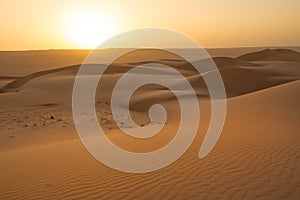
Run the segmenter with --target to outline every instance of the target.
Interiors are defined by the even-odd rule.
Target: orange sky
[[[57,0],[0,0],[0,50],[46,49],[85,48],[92,47],[96,42],[90,32],[94,32],[101,35],[100,42],[113,35],[133,29],[145,27],[159,27],[172,29],[183,33],[195,39],[204,47],[226,47],[249,46],[289,46],[300,45],[300,0],[294,0],[213,0],[162,0],[156,0],[146,1],[136,0],[120,1],[116,0],[104,1],[99,0],[95,1]],[[88,20],[92,18],[97,20]]]

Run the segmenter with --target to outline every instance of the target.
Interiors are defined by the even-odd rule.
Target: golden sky
[[[47,49],[90,48],[116,34],[129,30],[146,27],[158,27],[172,29],[188,35],[198,41],[202,46],[211,48],[218,47],[263,46],[291,46],[300,45],[300,0],[294,0],[170,0],[109,0],[105,1],[99,0],[7,0],[0,0],[0,50]],[[96,34],[99,41],[95,40]]]

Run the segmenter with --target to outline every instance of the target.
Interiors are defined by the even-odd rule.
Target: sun
[[[113,16],[107,13],[99,12],[90,10],[85,12],[76,12],[76,14],[71,15],[67,17],[63,26],[66,37],[74,43],[78,45],[83,48],[95,48],[103,42],[111,37],[116,34],[117,30],[116,21]]]

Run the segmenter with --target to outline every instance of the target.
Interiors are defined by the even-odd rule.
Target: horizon
[[[118,48],[116,47],[112,47],[110,48],[105,48],[101,49],[93,48],[88,49],[80,48],[63,48],[51,49],[53,48],[46,49],[48,48],[42,49],[0,49],[0,52],[17,52],[36,51],[80,51],[86,51],[101,50],[120,49],[133,49],[137,48],[138,49],[137,47],[122,47]],[[300,45],[292,45],[284,46],[286,45],[279,46],[275,45],[273,46],[242,46],[222,47],[204,47],[204,49],[208,50],[235,49],[255,49],[259,48],[268,49],[288,49],[293,50],[295,49],[300,50]],[[192,48],[166,48],[169,49],[194,49]],[[148,48],[151,49],[151,47]]]

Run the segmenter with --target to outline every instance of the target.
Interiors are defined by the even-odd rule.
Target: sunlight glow
[[[65,35],[69,39],[74,43],[84,48],[94,48],[117,33],[117,27],[116,21],[113,16],[106,13],[101,13],[98,11],[88,11],[84,12],[75,12],[75,14],[69,16],[64,23],[63,27]]]

